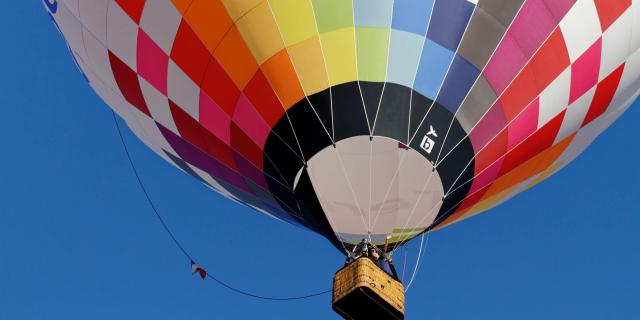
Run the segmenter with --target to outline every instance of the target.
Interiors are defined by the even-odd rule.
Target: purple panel
[[[447,109],[453,113],[455,113],[477,78],[479,72],[474,65],[469,62],[464,58],[458,55],[456,55],[441,90],[437,100],[440,104],[444,105]]]
[[[171,146],[178,154],[180,158],[189,163],[208,173],[217,179],[221,179],[232,185],[236,188],[250,194],[253,192],[245,185],[243,178],[237,173],[231,170],[219,162],[210,157],[189,143],[186,142],[169,130],[158,124],[160,131]]]
[[[232,150],[232,154],[237,167],[243,177],[245,177],[261,187],[268,190],[268,184],[264,178],[264,174],[250,162],[247,160],[240,154],[234,150]]]
[[[431,39],[441,45],[455,52],[463,35],[475,6],[466,0],[436,0],[433,11],[429,28],[427,34],[427,38]]]

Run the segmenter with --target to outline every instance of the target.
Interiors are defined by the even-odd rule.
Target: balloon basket
[[[404,306],[405,298],[403,285],[394,279],[370,259],[365,257],[361,257],[342,268],[336,273],[334,278],[332,307],[334,311],[346,319],[358,320],[363,319],[404,319]]]

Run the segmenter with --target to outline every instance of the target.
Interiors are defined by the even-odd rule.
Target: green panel
[[[421,232],[425,230],[427,228],[423,227],[420,227],[416,228],[407,228],[403,229],[399,228],[395,228],[391,231],[394,233],[412,233]]]
[[[380,28],[356,27],[357,51],[358,79],[362,81],[370,81],[381,82],[385,81],[387,64],[389,40],[390,29],[384,28]]]
[[[353,18],[352,1],[344,0],[312,0],[315,13],[318,30],[321,33],[343,28],[353,26]]]

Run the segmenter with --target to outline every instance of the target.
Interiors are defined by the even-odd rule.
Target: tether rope
[[[130,152],[127,146],[115,112],[112,111],[113,119],[125,153],[137,182],[154,214],[174,243],[183,254],[192,264],[195,261],[192,257],[176,238],[160,214],[157,208],[151,198],[141,178],[133,160]],[[215,277],[208,272],[207,271],[206,277],[214,281],[220,285],[232,291],[245,296],[263,300],[278,301],[300,300],[314,297],[330,293],[332,290],[326,290],[306,295],[287,297],[273,297],[254,294],[234,287],[227,283]]]

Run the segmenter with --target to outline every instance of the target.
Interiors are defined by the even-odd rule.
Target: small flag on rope
[[[191,266],[192,274],[194,274],[198,273],[200,277],[204,280],[206,278],[207,272],[200,266],[195,263],[196,262],[191,261]]]

